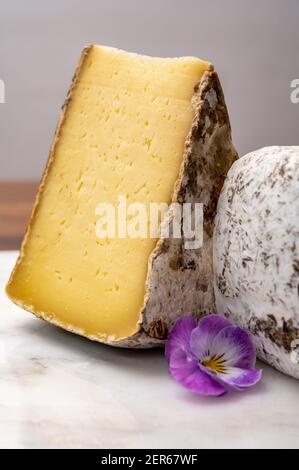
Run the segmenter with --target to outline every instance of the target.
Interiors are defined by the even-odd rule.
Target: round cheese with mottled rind
[[[299,379],[299,237],[299,147],[267,147],[251,153],[236,161],[229,172],[218,202],[214,233],[214,283],[217,311],[225,314],[241,326],[246,328],[253,334],[259,357],[279,370]]]

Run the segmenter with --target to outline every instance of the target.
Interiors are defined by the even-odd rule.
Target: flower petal
[[[169,370],[174,379],[185,387],[194,392],[199,394],[206,395],[219,396],[226,393],[226,389],[219,383],[199,368],[198,364],[194,357],[187,354],[183,351],[178,349],[171,354],[169,364]]]
[[[192,331],[190,343],[191,345],[191,350],[197,358],[202,360],[210,354],[210,349],[213,341],[216,335],[223,329],[228,326],[232,326],[231,322],[225,317],[221,315],[212,314],[202,318],[199,324],[199,326]]]
[[[190,352],[190,338],[192,330],[196,327],[196,322],[193,316],[184,316],[177,320],[168,337],[166,345],[165,352],[167,360],[169,360],[170,356],[174,351],[179,350]]]
[[[256,352],[255,347],[249,334],[241,328],[236,326],[230,326],[221,330],[214,339],[210,348],[211,354],[217,356],[222,355],[222,360],[225,367],[235,367],[239,368],[250,369],[254,367],[256,360]]]
[[[256,384],[260,380],[262,375],[262,371],[258,369],[244,369],[236,367],[230,367],[226,369],[225,374],[221,373],[222,374],[217,374],[217,379],[224,387],[227,386],[236,390],[243,390]]]

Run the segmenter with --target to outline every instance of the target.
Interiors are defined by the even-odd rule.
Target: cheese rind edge
[[[159,240],[149,260],[149,268],[147,277],[145,302],[142,311],[142,330],[132,337],[111,345],[130,347],[149,347],[163,344],[174,322],[182,315],[192,315],[198,318],[210,313],[215,313],[215,304],[213,283],[212,240],[218,198],[228,171],[238,156],[232,142],[230,122],[222,88],[216,71],[212,67],[205,72],[195,88],[192,101],[194,116],[190,131],[186,139],[184,154],[179,176],[174,189],[172,202],[200,202],[204,204],[203,236],[203,246],[198,250],[185,250],[184,239]]]

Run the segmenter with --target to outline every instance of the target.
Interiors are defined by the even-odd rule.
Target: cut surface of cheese
[[[148,258],[156,243],[156,239],[110,239],[98,240],[95,233],[95,209],[100,202],[107,202],[117,206],[119,193],[125,195],[128,203],[141,202],[147,205],[151,202],[163,202],[170,203],[174,184],[178,176],[183,154],[185,140],[193,118],[191,103],[194,87],[210,64],[195,58],[162,59],[136,55],[111,48],[94,46],[85,54],[54,149],[53,161],[49,168],[41,195],[24,249],[22,263],[18,266],[8,289],[9,295],[41,315],[78,328],[88,335],[115,336],[118,340],[138,331],[139,313],[143,304]]]
[[[236,155],[230,140],[230,126],[220,84],[211,64],[196,58],[155,58],[129,53],[113,48],[91,45],[84,50],[61,115],[47,165],[18,261],[7,286],[7,293],[14,302],[37,315],[66,329],[99,341],[124,346],[152,345],[164,339],[173,321],[186,308],[196,310],[208,303],[213,308],[210,244],[211,230],[218,196],[226,173]],[[153,238],[108,237],[100,240],[96,235],[96,207],[103,202],[117,207],[120,194],[124,196],[128,205],[135,202],[144,204],[148,210],[150,203],[170,203],[177,199],[202,201],[207,205],[206,249],[187,255],[181,245],[159,243]],[[131,341],[126,342],[126,338],[139,338]]]

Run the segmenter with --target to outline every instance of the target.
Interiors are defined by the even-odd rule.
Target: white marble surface
[[[40,320],[13,305],[5,296],[4,287],[17,254],[16,252],[0,252],[0,448],[46,448],[60,447],[73,448],[159,448],[268,447],[299,448],[299,381],[289,378],[262,364],[264,375],[262,382],[249,392],[227,395],[221,398],[200,397],[183,389],[168,376],[167,367],[161,350],[147,351],[131,351],[109,348],[63,331]]]

